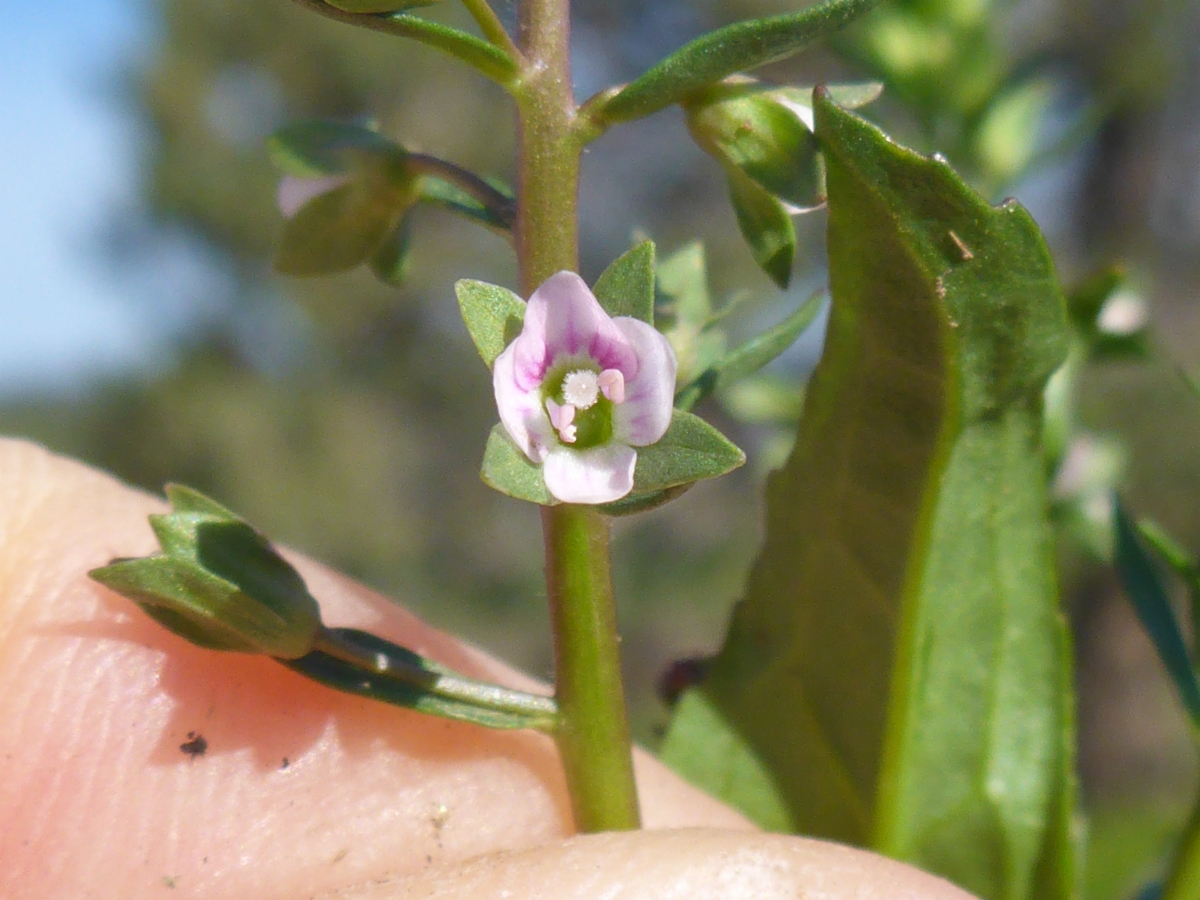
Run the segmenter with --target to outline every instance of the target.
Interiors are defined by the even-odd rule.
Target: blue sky
[[[45,0],[38,3],[9,4],[0,34],[0,296],[0,397],[76,388],[95,374],[151,364],[162,358],[175,314],[156,315],[151,304],[134,299],[145,289],[144,279],[121,272],[103,252],[103,234],[120,211],[137,209],[137,163],[142,140],[136,116],[121,101],[119,76],[147,52],[152,34],[149,17],[134,0]],[[183,274],[179,259],[166,268]]]

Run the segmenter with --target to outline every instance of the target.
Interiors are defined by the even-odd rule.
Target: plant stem
[[[559,711],[558,741],[577,829],[582,832],[634,829],[640,826],[628,723],[620,671],[619,648],[612,589],[608,522],[595,508],[563,505],[542,508],[548,597],[554,638],[556,698]],[[514,92],[518,116],[518,202],[515,236],[522,292],[527,296],[551,275],[562,270],[578,271],[578,175],[583,143],[571,81],[569,49],[569,0],[523,0],[520,5],[519,45],[526,61]]]
[[[1200,896],[1200,803],[1198,803],[1188,823],[1175,856],[1171,872],[1159,900],[1194,900]]]

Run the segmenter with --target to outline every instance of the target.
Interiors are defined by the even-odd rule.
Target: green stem
[[[1198,803],[1186,828],[1175,856],[1172,869],[1159,900],[1194,900],[1200,896],[1200,803]]]
[[[591,507],[562,505],[542,508],[548,595],[554,638],[556,698],[559,711],[558,741],[577,829],[583,832],[632,829],[640,826],[627,715],[620,671],[619,646],[612,592],[608,521]],[[522,291],[527,296],[551,275],[562,270],[578,271],[578,178],[583,139],[572,89],[569,50],[569,0],[522,0],[519,41],[526,63],[515,90],[518,116],[518,202],[515,236]]]
[[[515,45],[487,0],[463,0],[464,5],[475,21],[486,39],[492,44],[504,51],[506,55],[515,60],[519,60],[521,56],[520,52]]]
[[[610,570],[608,521],[590,507],[565,505],[541,509],[546,551],[546,572],[555,645],[555,688],[559,713],[558,740],[578,830],[584,832],[635,829],[640,823],[621,673]]]

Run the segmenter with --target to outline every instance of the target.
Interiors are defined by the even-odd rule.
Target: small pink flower
[[[649,324],[630,317],[609,317],[579,275],[563,270],[550,278],[529,297],[522,332],[494,361],[493,382],[500,419],[507,432],[530,460],[542,465],[547,491],[561,502],[595,504],[614,501],[631,492],[638,448],[661,440],[672,420],[677,362],[668,340]]]

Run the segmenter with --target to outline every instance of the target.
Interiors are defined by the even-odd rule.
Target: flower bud
[[[166,488],[173,512],[149,517],[163,552],[149,557],[117,560],[89,573],[92,578],[137,603],[151,617],[183,638],[205,648],[263,654],[286,659],[298,658],[310,652],[323,628],[318,605],[293,567],[282,558],[259,532],[225,508],[189,488],[173,485]]]

